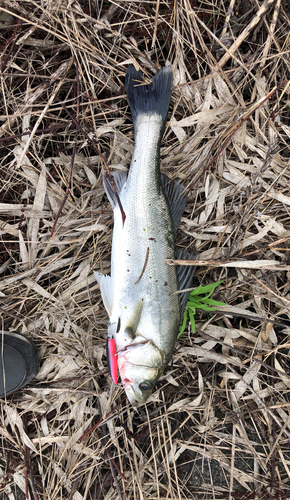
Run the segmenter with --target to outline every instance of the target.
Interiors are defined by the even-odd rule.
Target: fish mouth
[[[129,370],[124,370],[122,374],[122,366],[120,372],[122,380],[122,384],[128,398],[132,406],[137,406],[145,403],[152,394],[154,389],[155,384],[157,379],[160,374],[160,370],[152,367],[148,367],[139,365],[134,365],[130,364]],[[139,368],[142,368],[144,371],[143,377],[138,374],[136,376],[136,368],[139,372]]]
[[[137,406],[139,403],[138,399],[135,393],[134,386],[133,388],[134,381],[129,379],[126,377],[125,377],[122,382],[124,382],[122,384],[128,398],[132,406]]]
[[[156,380],[158,380],[159,370],[154,368],[138,365],[132,365],[131,363],[129,367],[127,363],[126,369],[122,370],[124,366],[120,368],[120,373],[122,381],[122,385],[126,393],[128,399],[133,406],[137,406],[145,403],[152,394]],[[144,371],[144,376],[136,375],[136,368],[138,372],[141,367]],[[145,384],[147,385],[147,388],[143,389]]]
[[[145,397],[147,398],[142,398],[137,395],[131,383],[127,384],[124,383],[124,388],[128,399],[130,403],[133,407],[135,407],[139,405],[144,404],[150,396],[151,396],[152,392]]]

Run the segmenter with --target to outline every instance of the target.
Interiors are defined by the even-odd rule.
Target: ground
[[[0,0],[1,107],[0,116],[0,309],[2,330],[19,332],[33,340],[39,349],[40,373],[27,387],[1,401],[0,424],[1,443],[0,472],[1,498],[10,500],[23,498],[55,500],[132,499],[290,499],[289,336],[290,331],[289,310],[290,171],[289,158],[289,44],[290,10],[287,0],[118,2],[27,0]],[[186,208],[178,230],[177,247],[196,252],[193,288],[221,281],[212,298],[226,304],[211,312],[197,310],[195,332],[189,323],[177,343],[173,358],[147,404],[134,410],[128,403],[121,385],[113,386],[106,361],[107,315],[92,270],[109,273],[113,216],[102,185],[102,171],[128,171],[133,150],[133,127],[125,89],[125,72],[130,63],[141,69],[149,80],[164,64],[172,64],[174,78],[171,103],[161,149],[161,169],[169,178],[178,180],[188,192]]]

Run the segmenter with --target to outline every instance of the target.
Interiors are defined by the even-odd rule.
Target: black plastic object
[[[10,394],[20,389],[30,382],[37,374],[39,367],[39,362],[38,353],[35,344],[25,337],[17,333],[2,331],[0,329],[0,398]]]

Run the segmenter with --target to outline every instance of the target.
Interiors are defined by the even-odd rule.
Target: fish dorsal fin
[[[177,272],[178,290],[181,290],[189,288],[192,286],[192,281],[193,277],[196,267],[194,266],[185,266],[179,265],[176,270]],[[184,310],[186,306],[188,300],[189,292],[185,292],[180,294],[179,295],[179,299],[181,318],[183,317]],[[194,258],[195,254],[191,253],[187,253],[180,249],[175,251],[175,258],[178,259],[190,260]]]
[[[110,275],[104,275],[98,272],[94,271],[94,275],[99,285],[101,292],[103,302],[109,316],[110,317],[112,313],[113,301],[113,281]]]
[[[110,179],[106,171],[103,175],[103,183],[105,191],[112,207],[114,209],[117,204],[117,201],[115,192],[111,184]],[[127,180],[127,174],[124,172],[113,172],[112,174],[118,194],[120,193]]]
[[[184,191],[184,187],[175,180],[170,180],[165,174],[161,174],[161,184],[164,193],[168,201],[169,206],[174,228],[175,234],[176,234],[180,220],[185,208],[186,202],[186,194]]]

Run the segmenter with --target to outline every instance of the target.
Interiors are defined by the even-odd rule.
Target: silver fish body
[[[123,224],[121,212],[109,180],[105,177],[104,186],[114,209],[114,223],[111,264],[111,277],[96,274],[110,319],[110,328],[116,343],[119,370],[126,393],[132,405],[144,403],[152,393],[153,387],[172,357],[180,322],[180,312],[179,297],[175,293],[178,289],[176,267],[166,265],[166,259],[174,259],[175,237],[175,228],[168,200],[161,185],[160,174],[160,144],[171,93],[172,73],[170,68],[163,68],[156,76],[157,80],[155,88],[165,83],[168,103],[159,110],[158,105],[158,95],[154,97],[157,102],[149,102],[146,111],[134,109],[135,86],[132,80],[142,78],[133,68],[127,80],[127,91],[134,121],[135,137],[135,146],[128,178],[121,174],[113,173],[121,204],[126,216]]]

